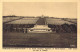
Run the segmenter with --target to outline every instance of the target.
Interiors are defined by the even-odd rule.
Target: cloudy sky
[[[41,16],[42,14],[46,16],[55,17],[60,17],[63,18],[63,17],[67,18],[65,17],[70,18],[76,18],[77,16],[77,3],[71,2],[4,2],[3,5],[3,16],[10,15],[23,16]]]

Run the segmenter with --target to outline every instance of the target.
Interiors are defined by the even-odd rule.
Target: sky
[[[22,16],[39,16],[44,15],[45,16],[54,17],[67,18],[77,18],[77,3],[73,2],[4,2],[3,5],[3,16],[11,15]]]

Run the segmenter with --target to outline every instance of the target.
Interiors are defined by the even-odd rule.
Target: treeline
[[[55,30],[57,33],[73,33],[71,32],[77,33],[77,25],[73,24],[69,24],[71,25],[67,24],[57,25],[48,24],[48,27],[50,27],[54,33]]]
[[[12,31],[20,32],[18,31],[23,32],[25,28],[27,31],[27,28],[31,28],[34,27],[34,24],[3,24],[3,31],[6,32],[14,32]]]

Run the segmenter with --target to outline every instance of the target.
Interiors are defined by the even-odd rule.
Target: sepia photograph
[[[34,48],[32,47],[37,48],[77,48],[77,3],[75,2],[3,2],[3,6],[2,21],[3,28],[2,29],[2,46],[3,48],[7,47],[6,48],[10,47],[11,48],[15,47],[22,48]]]

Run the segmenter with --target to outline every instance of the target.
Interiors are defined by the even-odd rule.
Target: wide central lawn
[[[16,32],[4,32],[3,35],[3,46],[6,47],[12,47],[10,46],[15,47],[52,47],[56,48],[57,46],[59,48],[66,47],[64,48],[68,47],[66,48],[71,47],[78,47],[76,46],[77,42],[77,36],[76,35],[78,34],[74,33],[39,33],[41,34],[37,33],[22,33],[18,32],[20,33]]]

